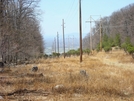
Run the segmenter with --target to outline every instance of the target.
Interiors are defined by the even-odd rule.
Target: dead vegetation
[[[47,60],[42,59],[38,60],[37,63],[29,65],[25,65],[20,67],[16,67],[10,68],[10,71],[1,73],[0,76],[0,96],[2,96],[5,100],[6,101],[8,100],[13,101],[30,101],[28,100],[35,101],[115,101],[130,101],[134,100],[134,61],[131,56],[126,55],[123,51],[114,51],[116,52],[106,53],[102,52],[94,54],[95,55],[84,55],[83,58],[83,62],[79,64],[79,57],[72,57],[64,59],[63,57],[59,58],[51,59],[45,59]],[[36,72],[32,72],[31,69],[34,65],[38,66],[38,71]],[[86,74],[82,75],[80,71],[86,71]]]

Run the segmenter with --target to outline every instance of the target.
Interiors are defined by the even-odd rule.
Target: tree
[[[120,34],[116,34],[114,44],[115,42],[115,46],[117,46],[121,47],[121,43]]]
[[[110,15],[112,16],[104,17],[101,19],[102,27],[103,33],[102,31],[102,36],[104,40],[103,41],[103,45],[105,44],[112,43],[112,46],[119,46],[120,48],[121,44],[122,44],[126,41],[126,37],[129,37],[130,39],[131,44],[134,45],[134,12],[133,14],[134,10],[134,3],[129,5],[125,7],[124,7],[117,11],[115,11]],[[100,35],[98,29],[99,31],[99,22],[95,22],[93,33],[94,33],[92,37],[93,39],[93,45],[94,47],[98,47],[98,46],[100,39]],[[88,35],[83,39],[84,45],[84,49],[89,48],[88,44],[89,44],[90,40],[89,42],[89,35]],[[112,41],[107,43],[105,33],[107,35],[109,42],[110,40]],[[109,39],[110,38],[112,39]]]
[[[36,57],[40,57],[40,55],[43,55],[44,51],[44,45],[42,36],[40,32],[40,27],[38,19],[36,12],[35,12],[38,5],[39,0],[1,0],[0,3],[0,23],[1,21],[0,30],[0,48],[1,54],[0,54],[3,60],[5,60],[9,62],[17,62],[18,58],[19,60],[23,60]]]
[[[122,44],[122,48],[126,51],[124,52],[128,52],[129,54],[133,54],[134,52],[134,47],[130,41],[130,38],[128,37],[127,36],[126,41]]]

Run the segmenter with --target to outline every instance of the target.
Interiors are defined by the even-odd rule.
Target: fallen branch
[[[20,89],[13,92],[7,93],[3,94],[5,93],[0,93],[0,96],[8,96],[17,95],[18,94],[19,95],[29,93],[34,93],[43,94],[47,95],[51,93],[50,92],[46,92],[34,90],[32,90],[22,89],[24,90]]]

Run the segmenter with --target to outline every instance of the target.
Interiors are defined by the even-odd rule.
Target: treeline
[[[38,6],[39,0],[0,0],[0,57],[2,61],[15,62],[19,61],[17,60],[23,61],[24,59],[24,61],[28,59],[38,57],[42,55],[44,51],[43,40],[42,36],[41,36],[39,23],[37,11],[36,11]]]
[[[65,52],[65,57],[75,56],[79,56],[80,54],[80,49],[78,48],[77,50],[73,49],[69,50],[70,51]],[[51,57],[49,58],[54,57],[59,57],[64,55],[64,53],[61,53],[63,54],[53,52],[51,55],[49,55],[45,54],[44,57],[45,58]],[[84,49],[83,52],[83,54],[85,54],[89,55],[90,54],[90,50],[88,49]]]
[[[134,45],[133,47],[134,43],[134,4],[131,4],[115,12],[113,12],[111,16],[107,17],[100,18],[102,19],[100,20],[95,22],[95,26],[92,29],[92,47],[94,49],[99,49],[100,39],[100,28],[101,28],[102,38],[102,48],[106,50],[111,50],[109,49],[113,46],[118,46],[123,48],[128,51],[128,50],[130,51],[131,50],[132,52]],[[88,35],[83,39],[83,48],[85,49],[90,47],[90,34],[86,34]],[[100,26],[101,24],[101,27]]]

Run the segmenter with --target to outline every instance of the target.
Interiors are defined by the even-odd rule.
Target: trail
[[[102,63],[107,65],[121,68],[133,70],[134,72],[134,59],[132,59],[132,57],[128,55],[125,55],[127,54],[123,51],[114,51],[116,52],[109,53],[105,54],[107,53],[100,52],[97,56],[92,56],[91,58],[97,59],[101,61]]]

